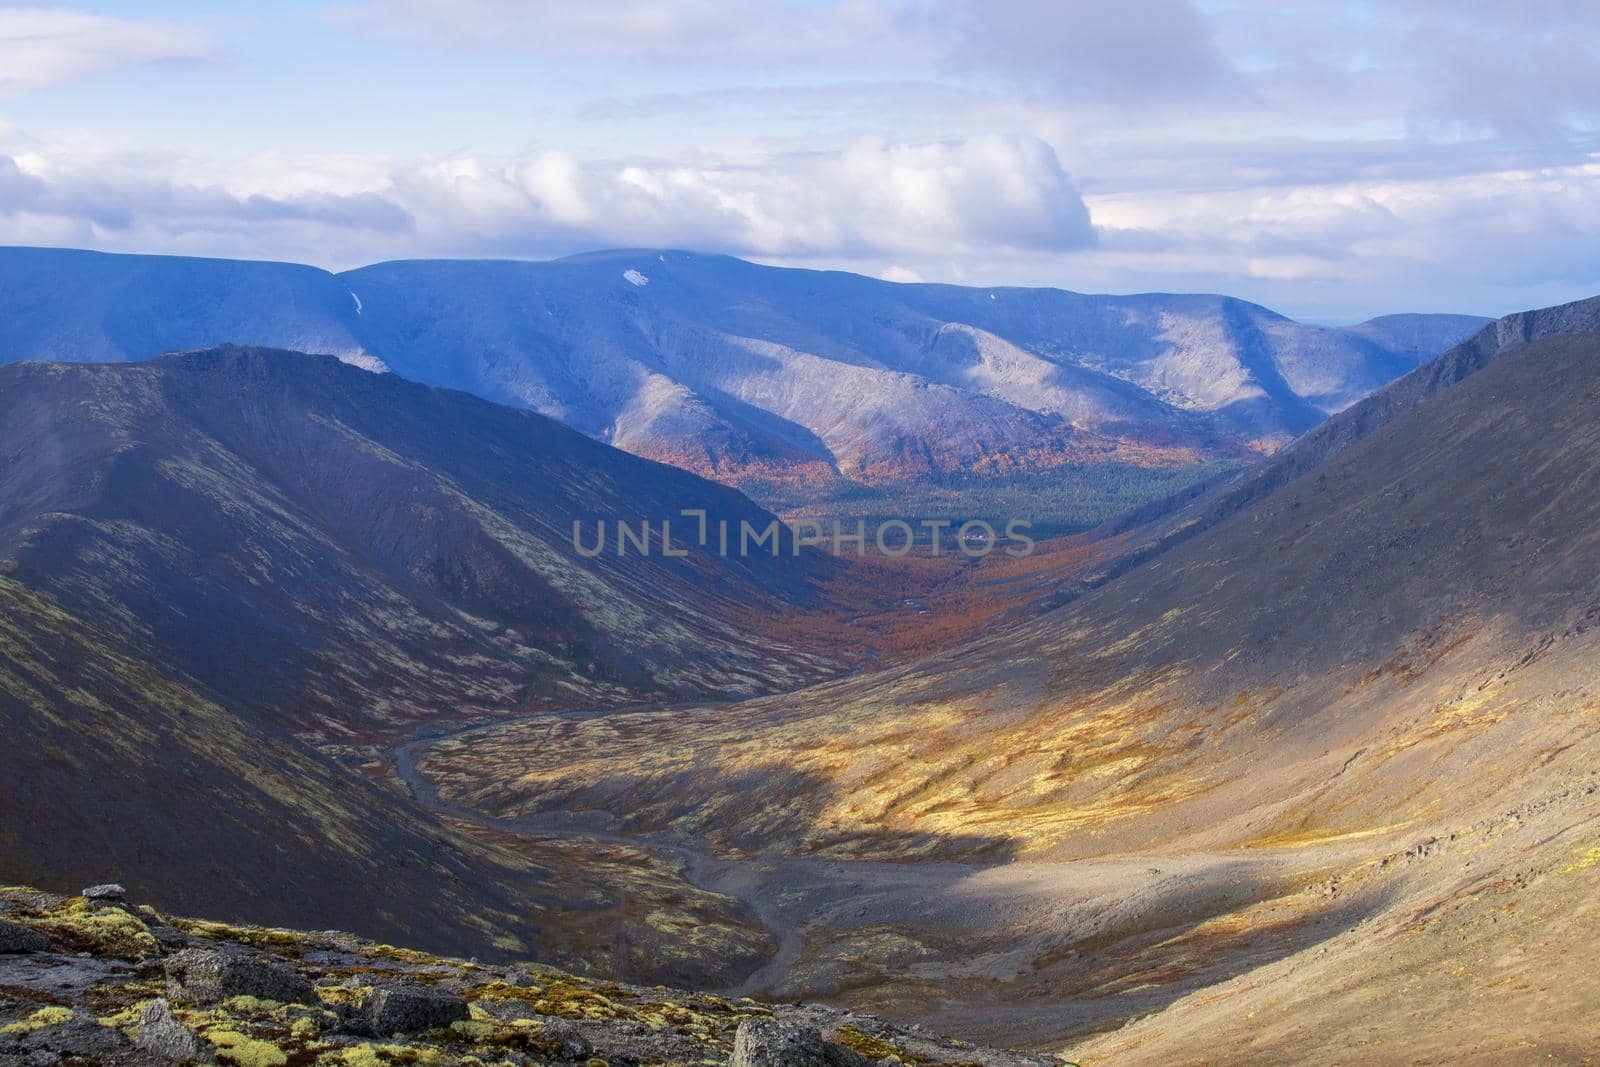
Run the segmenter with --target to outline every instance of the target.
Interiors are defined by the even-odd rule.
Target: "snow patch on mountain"
[[[372,373],[383,374],[391,372],[389,366],[380,358],[364,351],[357,350],[335,353],[335,357],[344,363]]]

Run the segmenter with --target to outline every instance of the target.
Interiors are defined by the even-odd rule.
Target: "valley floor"
[[[510,835],[543,856],[560,847],[582,850],[580,864],[618,847],[649,855],[661,874],[652,911],[615,917],[573,953],[599,970],[626,975],[634,959],[683,950],[681,931],[659,930],[659,917],[700,898],[722,902],[716,920],[761,948],[739,959],[708,958],[700,975],[720,992],[789,1001],[819,1001],[962,1035],[970,1040],[1060,1052],[1078,1063],[1429,1063],[1438,1028],[1416,1023],[1449,1015],[1451,1061],[1588,1062],[1582,1008],[1600,994],[1600,979],[1573,982],[1574,956],[1600,929],[1593,892],[1600,854],[1600,799],[1593,776],[1551,785],[1518,807],[1469,820],[1215,850],[1145,851],[1059,861],[882,861],[713,849],[670,834],[622,832],[604,812],[495,815],[444,798],[427,772],[430,747],[450,740],[466,746],[501,725],[401,745],[391,753],[397,776],[418,801],[451,821],[502,842]],[[1339,1035],[1340,1055],[1323,1057],[1330,1035]],[[725,941],[703,942],[709,955],[725,952]],[[1513,1016],[1480,1009],[1515,1004]]]

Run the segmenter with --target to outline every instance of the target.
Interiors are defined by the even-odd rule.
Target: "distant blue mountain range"
[[[1057,290],[890,283],[851,274],[766,267],[723,256],[656,250],[599,252],[546,262],[416,261],[386,263],[338,274],[294,264],[106,254],[75,250],[0,248],[0,360],[126,361],[229,342],[335,354],[347,362],[537,410],[618,447],[729,481],[846,479],[882,485],[925,476],[976,471],[1021,471],[1090,456],[1145,455],[1152,449],[1208,456],[1277,446],[1475,332],[1487,319],[1459,315],[1397,315],[1341,329],[1299,323],[1245,301],[1214,295],[1095,296]]]

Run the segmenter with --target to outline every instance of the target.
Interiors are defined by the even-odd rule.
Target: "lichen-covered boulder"
[[[319,1004],[313,983],[283,963],[270,957],[234,948],[226,949],[190,948],[169,957],[164,965],[168,980],[168,997],[204,1006],[237,996],[249,996],[288,1003]]]
[[[740,1023],[736,1032],[730,1067],[829,1067],[830,1061],[826,1045],[819,1031],[813,1027],[771,1019],[749,1019]]]
[[[468,1003],[464,997],[430,986],[417,983],[396,983],[375,989],[365,998],[350,1027],[370,1036],[381,1037],[407,1033],[417,1033],[449,1026],[453,1022],[471,1019]]]
[[[175,1017],[168,1002],[163,998],[155,998],[140,1011],[137,1041],[138,1047],[162,1059],[175,1063],[214,1063],[214,1057],[207,1045]]]
[[[872,1061],[854,1050],[826,1039],[817,1027],[793,1021],[774,1018],[752,1018],[741,1022],[736,1031],[729,1067],[871,1067]]]

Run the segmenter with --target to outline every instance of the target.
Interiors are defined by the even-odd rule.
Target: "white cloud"
[[[867,137],[836,151],[773,156],[755,160],[581,162],[563,153],[546,153],[527,160],[490,161],[469,157],[432,161],[395,171],[392,195],[415,215],[425,243],[459,253],[474,249],[507,253],[632,245],[707,247],[747,254],[846,257],[937,251],[947,254],[986,247],[1071,249],[1093,242],[1087,211],[1049,146],[1033,139],[991,136],[953,143],[906,145]]]
[[[1039,85],[1077,99],[1087,96],[1115,104],[1207,95],[1226,86],[1233,74],[1212,41],[1212,26],[1189,0],[1093,0],[1063,3],[1059,0],[951,0],[926,7],[923,19],[936,28],[942,51],[941,66],[947,70],[995,75]]]
[[[1094,242],[1087,210],[1049,146],[1032,138],[988,136],[961,142],[909,145],[869,137],[830,153],[782,154],[761,159],[585,161],[557,151],[510,159],[462,155],[390,162],[263,157],[241,160],[96,153],[79,145],[38,145],[0,155],[0,241],[22,239],[43,229],[76,234],[77,243],[132,248],[266,254],[347,264],[379,255],[549,255],[610,246],[680,246],[771,256],[864,257],[970,253],[995,249],[1071,250]]]
[[[121,19],[58,9],[27,7],[0,7],[0,98],[129,65],[166,62],[196,62],[211,58],[216,52],[206,35],[194,28],[163,22]]]
[[[0,137],[0,243],[61,244],[130,251],[280,258],[338,267],[409,256],[543,257],[603,247],[669,246],[724,251],[773,262],[852,269],[894,280],[926,279],[981,284],[1051,284],[1094,291],[1200,290],[1236,293],[1296,314],[1339,319],[1404,309],[1500,312],[1578,297],[1600,286],[1600,156],[1567,165],[1490,167],[1485,159],[1455,172],[1396,165],[1382,152],[1368,166],[1316,175],[1264,168],[1257,181],[1185,183],[1186,173],[1079,196],[1047,144],[1031,138],[990,136],[920,145],[861,138],[836,151],[670,159],[588,160],[560,151],[501,158],[464,154],[418,159],[268,155],[208,158],[98,149],[87,142]]]
[[[1223,128],[1238,115],[1313,128],[1381,122],[1542,138],[1593,125],[1600,112],[1600,31],[1591,4],[1561,0],[1467,0],[1452,4],[1407,0],[1386,4],[1288,4],[1273,0],[1243,0],[1203,6],[1188,0],[685,0],[670,4],[639,0],[360,0],[338,9],[340,22],[370,31],[465,48],[529,53],[554,60],[627,61],[673,72],[689,62],[703,72],[867,69],[880,78],[962,82],[974,90],[996,86],[1117,116],[1163,111]],[[643,106],[684,108],[739,100],[716,90],[663,93]],[[600,101],[599,114],[624,112],[629,105]]]
[[[1101,244],[1062,272],[1064,281],[1092,277],[1107,288],[1202,288],[1238,294],[1317,317],[1346,317],[1406,309],[1503,312],[1573,299],[1600,291],[1600,159],[1564,166],[1332,182],[1309,186],[1254,186],[1198,192],[1154,191],[1088,197],[1100,229]]]

